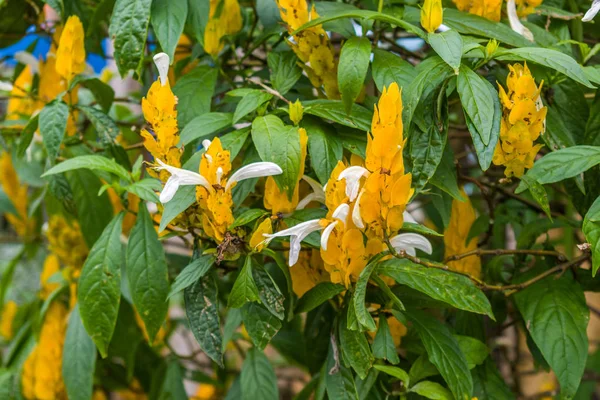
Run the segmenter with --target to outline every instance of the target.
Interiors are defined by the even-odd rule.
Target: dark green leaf
[[[101,140],[106,143],[110,143],[114,141],[120,132],[118,127],[114,121],[100,110],[91,106],[78,105],[77,108],[83,112],[87,118],[91,121]]]
[[[263,350],[277,332],[281,329],[282,325],[281,321],[262,305],[255,303],[246,303],[242,308],[242,316],[245,327],[254,345]]]
[[[115,53],[115,60],[121,77],[125,77],[129,70],[133,70],[139,76],[142,68],[148,28],[150,17],[152,0],[117,0],[115,4],[110,22],[109,34],[114,43]]]
[[[132,193],[137,196],[141,199],[150,202],[159,203],[159,198],[156,192],[162,190],[162,185],[160,181],[156,179],[152,178],[145,178],[128,186],[125,188],[128,192]]]
[[[70,399],[77,400],[90,400],[92,397],[94,374],[96,358],[96,348],[92,340],[86,332],[81,320],[78,306],[77,304],[70,314],[64,345],[67,350],[63,352],[62,373],[66,390]]]
[[[480,400],[511,399],[516,398],[510,390],[491,359],[489,359],[481,366],[479,366],[472,370],[472,375],[474,383],[474,391],[473,395]]]
[[[350,369],[345,367],[339,360],[340,356],[338,347],[335,350],[335,356],[330,346],[330,349],[327,360],[322,369],[320,374],[325,374],[324,378],[328,397],[331,399],[358,400],[359,399],[353,375]]]
[[[298,302],[296,309],[296,313],[302,313],[310,311],[314,309],[326,301],[332,298],[346,289],[343,285],[331,283],[332,282],[321,282],[304,294]]]
[[[121,282],[122,247],[120,240],[122,225],[123,213],[119,213],[108,225],[92,248],[82,270],[78,286],[78,300],[80,307],[81,319],[86,330],[96,345],[102,356],[106,357],[108,348],[116,323],[121,295],[120,290]]]
[[[550,219],[552,219],[550,209],[547,193],[543,186],[534,179],[528,175],[521,176],[521,181],[529,190],[532,196],[536,202],[540,205],[542,209]]]
[[[333,170],[337,166],[338,160],[342,160],[343,152],[342,143],[333,128],[311,117],[307,117],[302,120],[302,126],[306,129],[308,136],[308,151],[310,155],[310,159],[311,165],[321,184],[326,184]]]
[[[18,147],[17,152],[17,157],[22,158],[25,154],[31,143],[34,136],[35,132],[38,129],[39,115],[38,113],[37,115],[31,118],[21,133]]]
[[[405,221],[402,226],[403,231],[419,233],[420,234],[442,237],[443,235],[425,226],[415,223],[407,222]]]
[[[350,114],[353,104],[363,88],[363,84],[368,70],[371,52],[371,41],[365,37],[352,36],[349,40],[345,42],[342,48],[338,68],[338,84],[344,106],[347,114]]]
[[[238,104],[234,113],[232,123],[237,123],[241,119],[251,113],[257,109],[262,105],[272,99],[273,95],[269,93],[265,92],[261,90],[252,90],[252,91],[243,96],[241,100]]]
[[[463,50],[463,42],[459,33],[454,30],[449,30],[439,33],[429,33],[428,36],[429,43],[433,49],[455,72],[458,76]]]
[[[398,364],[400,360],[399,359],[392,335],[390,331],[386,316],[381,316],[379,320],[379,327],[372,344],[373,354],[375,358],[384,359],[388,360],[391,364]],[[403,382],[408,386],[408,379]],[[379,369],[377,365],[375,368]],[[407,378],[408,374],[405,373]]]
[[[244,212],[238,216],[229,228],[231,230],[237,227],[245,225],[258,219],[270,213],[266,211],[261,209],[249,209]]]
[[[187,288],[196,282],[207,273],[215,262],[215,257],[210,254],[202,255],[198,258],[192,260],[192,262],[183,269],[176,278],[172,285],[168,295],[169,298],[175,294]]]
[[[177,111],[178,109],[178,123],[180,128],[184,128],[192,119],[210,111],[211,102],[218,72],[216,68],[203,65],[196,68],[179,79],[173,88],[173,92],[177,96],[178,100]]]
[[[132,181],[128,171],[123,167],[115,162],[115,161],[99,155],[83,155],[77,157],[71,158],[64,161],[45,172],[42,177],[48,176],[74,170],[81,169],[99,170],[108,172],[114,174],[127,181]]]
[[[420,395],[429,399],[436,400],[452,400],[453,398],[452,393],[448,390],[439,384],[435,382],[427,381],[422,381],[413,386],[409,391]]]
[[[398,379],[403,382],[405,387],[409,387],[410,380],[408,374],[402,369],[398,367],[393,366],[379,365],[374,365],[375,369],[385,373]]]
[[[304,114],[312,115],[336,122],[345,126],[358,129],[364,132],[370,130],[372,117],[372,112],[361,106],[356,104],[352,104],[352,109],[350,114],[346,113],[343,103],[338,100],[310,100],[302,103],[304,107]]]
[[[457,88],[465,114],[476,128],[476,132],[471,132],[471,136],[479,135],[484,145],[488,146],[491,140],[494,115],[494,97],[488,88],[485,79],[478,75],[468,67],[464,66],[460,68],[457,83]]]
[[[191,185],[189,186],[183,186],[179,188],[172,200],[165,204],[164,207],[159,227],[159,233],[163,231],[168,225],[172,221],[180,214],[189,208],[193,204],[196,202],[196,187]]]
[[[369,263],[361,272],[357,281],[354,294],[352,298],[356,317],[359,323],[369,331],[375,331],[376,327],[375,322],[366,307],[365,298],[368,283],[372,273],[378,265],[377,263],[380,258],[376,258]]]
[[[283,304],[285,299],[276,283],[266,270],[262,266],[258,266],[252,269],[252,273],[258,292],[261,302],[268,310],[272,314],[281,320],[284,320],[285,309]]]
[[[600,198],[599,196],[592,205],[585,216],[582,227],[582,230],[586,239],[591,246],[592,256],[592,275],[595,276],[600,266]]]
[[[44,107],[39,115],[39,129],[49,158],[51,162],[54,162],[60,151],[60,147],[62,143],[66,129],[69,112],[69,108],[64,102],[55,100]]]
[[[247,256],[244,265],[235,282],[228,299],[228,306],[232,308],[239,308],[249,302],[256,302],[260,301],[259,293],[252,275],[252,262],[251,257]]]
[[[268,65],[271,72],[271,82],[273,86],[281,95],[285,95],[295,84],[302,75],[302,69],[297,65],[298,59],[293,51],[286,51],[284,52],[269,52],[267,59]]]
[[[373,52],[374,55],[372,65],[372,71],[373,79],[379,91],[383,91],[384,87],[388,87],[392,83],[396,82],[401,88],[407,88],[416,77],[417,74],[415,68],[408,62],[403,59],[399,56],[387,51],[376,49]]]
[[[374,361],[374,358],[364,333],[357,331],[348,329],[347,322],[345,315],[340,320],[339,326],[340,348],[344,358],[356,372],[361,379],[365,378]]]
[[[493,156],[500,134],[500,127],[502,115],[502,110],[497,91],[487,80],[480,81],[487,87],[493,102],[493,111],[491,121],[491,128],[489,140],[487,146],[482,139],[482,135],[478,131],[479,128],[473,123],[468,114],[465,114],[465,118],[477,155],[480,166],[484,171],[488,169],[491,163]]]
[[[246,357],[242,366],[241,375],[241,386],[242,400],[252,400],[256,399],[269,400],[278,400],[279,398],[276,375],[266,356],[258,348],[254,347],[247,352]]]
[[[187,16],[188,8],[188,0],[153,0],[151,10],[151,20],[154,32],[164,52],[167,53],[171,60],[174,60],[174,56],[177,44],[183,31]]]
[[[194,118],[189,122],[181,132],[180,137],[182,144],[186,145],[197,139],[208,137],[217,132],[232,125],[233,114],[220,112],[210,112]]]
[[[82,75],[78,75],[71,84],[73,88],[75,82],[86,88],[91,91],[94,97],[104,113],[108,113],[112,105],[114,99],[115,93],[111,86],[101,80],[97,78]]]

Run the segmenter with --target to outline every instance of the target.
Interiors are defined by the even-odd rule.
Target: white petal
[[[342,203],[336,208],[332,214],[333,218],[341,220],[344,225],[346,225],[349,212],[349,205],[345,203]]]
[[[205,151],[207,151],[211,144],[211,141],[207,139],[206,139],[202,141],[202,146],[204,147]]]
[[[263,235],[266,239],[262,242],[267,244],[276,237],[290,236],[290,251],[288,265],[292,266],[297,262],[301,248],[301,242],[311,233],[322,229],[319,219],[315,219],[304,222],[287,229],[271,234],[264,233]]]
[[[432,254],[432,247],[430,242],[424,236],[414,233],[404,233],[395,236],[389,240],[393,248],[397,251],[403,250],[407,253],[414,256],[416,254],[415,249],[419,249],[428,254]]]
[[[330,235],[333,230],[338,223],[338,221],[334,221],[327,226],[322,233],[320,243],[323,250],[327,251],[327,246]]]
[[[314,193],[310,193],[301,200],[298,203],[296,210],[301,210],[305,208],[310,202],[318,200],[316,194]]]
[[[166,203],[172,199],[179,186],[194,185],[199,185],[204,187],[210,191],[214,190],[206,178],[199,174],[191,171],[170,166],[166,164],[159,159],[156,159],[160,166],[155,169],[161,170],[163,169],[168,171],[172,175],[167,181],[160,196],[161,203]]]
[[[282,174],[283,170],[276,164],[271,162],[257,162],[245,166],[239,169],[228,179],[225,190],[228,190],[233,183],[248,179],[269,176]]]
[[[158,70],[161,83],[163,87],[168,81],[168,73],[170,61],[169,57],[166,53],[162,52],[157,54],[153,58],[154,62]]]
[[[163,189],[160,194],[160,202],[164,204],[170,201],[174,196],[179,188],[180,184],[178,177],[174,175],[171,175],[165,184]]]
[[[352,220],[355,226],[360,229],[364,229],[365,227],[364,222],[362,219],[360,212],[360,204],[361,198],[363,194],[366,190],[362,189],[359,194],[354,205],[354,207],[352,213]]]
[[[320,183],[314,179],[308,176],[305,175],[301,178],[309,184],[312,190],[315,194],[316,196],[316,200],[324,204],[325,202],[325,187],[320,185]]]
[[[418,223],[417,222],[408,211],[404,211],[403,214],[403,218],[405,222],[416,223]]]
[[[295,236],[291,238],[290,243],[290,248],[288,260],[288,265],[291,267],[297,263],[301,249],[301,241],[299,238]]]
[[[39,73],[39,60],[34,56],[32,54],[25,51],[20,51],[15,53],[13,57],[19,62],[30,67],[31,72],[35,74]]]
[[[507,5],[507,11],[511,28],[517,33],[525,37],[528,41],[533,41],[533,36],[530,30],[523,25],[520,20],[517,14],[515,0],[508,0]]]
[[[354,201],[358,194],[360,185],[360,180],[363,176],[367,176],[370,174],[368,170],[363,167],[359,166],[351,166],[342,171],[338,177],[338,180],[346,179],[346,195],[349,197],[350,201]]]
[[[0,81],[0,91],[4,91],[9,92],[13,90],[13,85],[9,82],[4,81]]]
[[[590,8],[586,13],[582,19],[582,22],[588,22],[592,20],[593,20],[596,15],[600,10],[600,0],[594,0]]]

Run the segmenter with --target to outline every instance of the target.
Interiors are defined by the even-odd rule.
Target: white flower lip
[[[154,62],[158,70],[159,74],[159,78],[162,86],[166,85],[168,81],[168,73],[170,62],[169,56],[166,53],[162,52],[157,54],[153,58]]]
[[[0,81],[0,91],[4,91],[9,92],[13,90],[13,85],[9,82],[4,81]]]
[[[346,179],[346,195],[349,197],[350,201],[354,201],[358,195],[360,184],[360,179],[364,176],[366,177],[370,175],[370,172],[362,166],[352,166],[345,169],[340,173],[338,177],[338,181],[342,179]]]
[[[324,230],[321,236],[320,244],[322,249],[326,252],[328,247],[328,242],[330,235],[333,231],[333,230],[338,223],[340,221],[335,221],[331,223],[324,229]]]
[[[324,187],[321,186],[319,182],[308,176],[305,175],[301,178],[309,184],[313,192],[304,197],[302,200],[300,200],[295,210],[300,210],[305,208],[310,202],[315,201],[325,204],[325,194]]]
[[[301,242],[311,233],[323,229],[319,219],[313,219],[296,225],[290,228],[271,234],[264,233],[263,235],[266,239],[262,242],[267,244],[276,237],[290,236],[290,248],[288,264],[291,267],[297,263],[301,247]]]
[[[228,190],[233,183],[238,182],[242,180],[261,177],[276,175],[283,173],[282,169],[277,164],[270,162],[257,162],[242,167],[235,172],[227,181],[226,185],[225,190]]]
[[[155,168],[161,170],[163,169],[168,171],[171,175],[167,181],[159,197],[160,201],[164,204],[171,201],[180,186],[193,185],[199,185],[204,187],[210,191],[214,190],[207,179],[198,173],[170,166],[166,164],[159,159],[156,159],[160,166]]]
[[[582,22],[588,22],[592,21],[600,10],[600,0],[594,0],[591,6],[582,19]]]
[[[517,14],[516,5],[515,0],[508,0],[507,5],[507,12],[509,20],[510,25],[513,30],[524,37],[528,40],[533,42],[534,38],[532,32],[522,24]]]
[[[398,235],[397,235],[390,239],[390,243],[396,251],[404,251],[408,254],[412,256],[416,256],[416,248],[428,254],[432,254],[432,246],[430,242],[424,236],[414,233],[403,233]]]
[[[364,222],[360,213],[360,203],[362,196],[365,191],[364,189],[361,189],[354,205],[354,207],[352,213],[352,220],[356,227],[360,229],[364,229],[366,227],[365,226]]]

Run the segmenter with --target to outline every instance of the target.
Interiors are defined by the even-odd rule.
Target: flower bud
[[[486,59],[490,59],[495,53],[499,47],[499,43],[494,39],[493,39],[489,41],[488,42],[485,49],[485,55]]]
[[[423,6],[421,10],[421,24],[425,30],[431,33],[435,31],[442,23],[443,12],[441,0],[425,0]]]
[[[296,102],[292,103],[290,101],[289,106],[289,116],[294,125],[298,125],[301,120],[302,120],[303,116],[303,107],[300,101],[296,99]]]

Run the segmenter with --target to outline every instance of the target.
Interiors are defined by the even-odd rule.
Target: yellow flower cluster
[[[442,4],[441,0],[425,0],[423,6],[421,10],[421,24],[427,32],[434,32],[442,24],[443,14]]]
[[[533,143],[544,132],[547,108],[542,106],[540,94],[543,82],[538,86],[526,65],[515,64],[508,67],[510,71],[507,80],[507,92],[499,84],[499,94],[503,109],[503,117],[501,121],[500,139],[496,147],[492,161],[496,165],[502,165],[506,167],[505,174],[508,178],[514,176],[518,177],[522,176],[526,168],[532,168],[535,157],[542,145]]]
[[[327,34],[320,24],[293,35],[294,43],[287,41],[298,57],[304,64],[303,68],[311,82],[317,88],[323,88],[328,98],[333,99],[340,99],[340,94],[337,81],[337,62]],[[280,11],[281,18],[287,25],[290,34],[306,23],[319,17],[314,7],[309,12],[306,0],[276,0]]]
[[[27,65],[21,72],[16,79],[13,85],[13,88],[10,93],[10,99],[8,103],[6,114],[7,115],[6,120],[11,121],[26,119],[36,111],[36,102],[31,94],[33,78],[33,73],[30,66]]]
[[[17,214],[9,213],[6,214],[6,218],[21,238],[26,238],[32,234],[35,227],[35,221],[28,216],[28,202],[27,195],[28,189],[27,185],[21,183],[12,162],[12,158],[9,152],[4,152],[0,154],[0,185],[8,198],[12,202]]]
[[[225,35],[232,35],[238,33],[242,26],[242,20],[240,6],[237,0],[210,0],[209,20],[206,26],[204,36],[204,50],[209,54],[213,56],[217,56],[224,46],[222,39]],[[219,13],[219,7],[222,3],[222,7]]]
[[[500,21],[503,2],[502,0],[452,0],[459,10],[483,17],[489,20],[496,21]],[[519,17],[524,17],[534,12],[534,10],[537,6],[541,5],[543,0],[516,0],[517,13]]]
[[[31,352],[23,365],[22,380],[22,390],[24,397],[28,400],[66,400],[67,398],[62,377],[62,359],[68,312],[66,307],[60,301],[54,301],[50,306],[47,311],[42,325],[37,345]]]
[[[445,254],[445,258],[459,254],[463,254],[477,249],[477,238],[472,238],[467,244],[466,242],[471,228],[476,219],[476,214],[471,202],[463,189],[462,194],[466,201],[453,200],[452,205],[450,222],[444,233]],[[480,279],[481,271],[481,261],[479,256],[473,255],[457,260],[447,262],[447,265],[453,270],[466,273]]]
[[[82,73],[85,69],[85,61],[86,55],[84,47],[84,30],[81,22],[77,16],[73,15],[68,18],[61,35],[56,57],[56,72],[69,83],[75,75]]]
[[[14,301],[10,300],[5,303],[3,307],[2,312],[0,315],[0,334],[4,339],[8,340],[12,339],[14,333],[14,329],[13,322],[18,310],[18,305]]]
[[[162,160],[168,164],[176,167],[180,167],[181,149],[176,147],[179,142],[179,135],[177,123],[177,111],[176,109],[177,99],[171,89],[168,78],[162,76],[151,85],[146,97],[142,98],[142,109],[144,117],[150,126],[154,136],[147,129],[143,129],[141,134],[144,139],[144,145],[154,158]],[[151,170],[147,170],[151,174],[165,181],[169,175],[165,170],[158,174]]]
[[[81,269],[89,252],[89,250],[83,236],[78,221],[69,221],[60,215],[54,215],[49,218],[48,225],[47,235],[50,251],[55,254],[62,263],[78,270]]]
[[[311,250],[305,252],[301,252],[297,264],[290,268],[294,293],[299,297],[301,297],[308,291],[318,284],[329,280],[329,277],[326,271],[325,272],[323,261],[318,250],[311,249]]]

